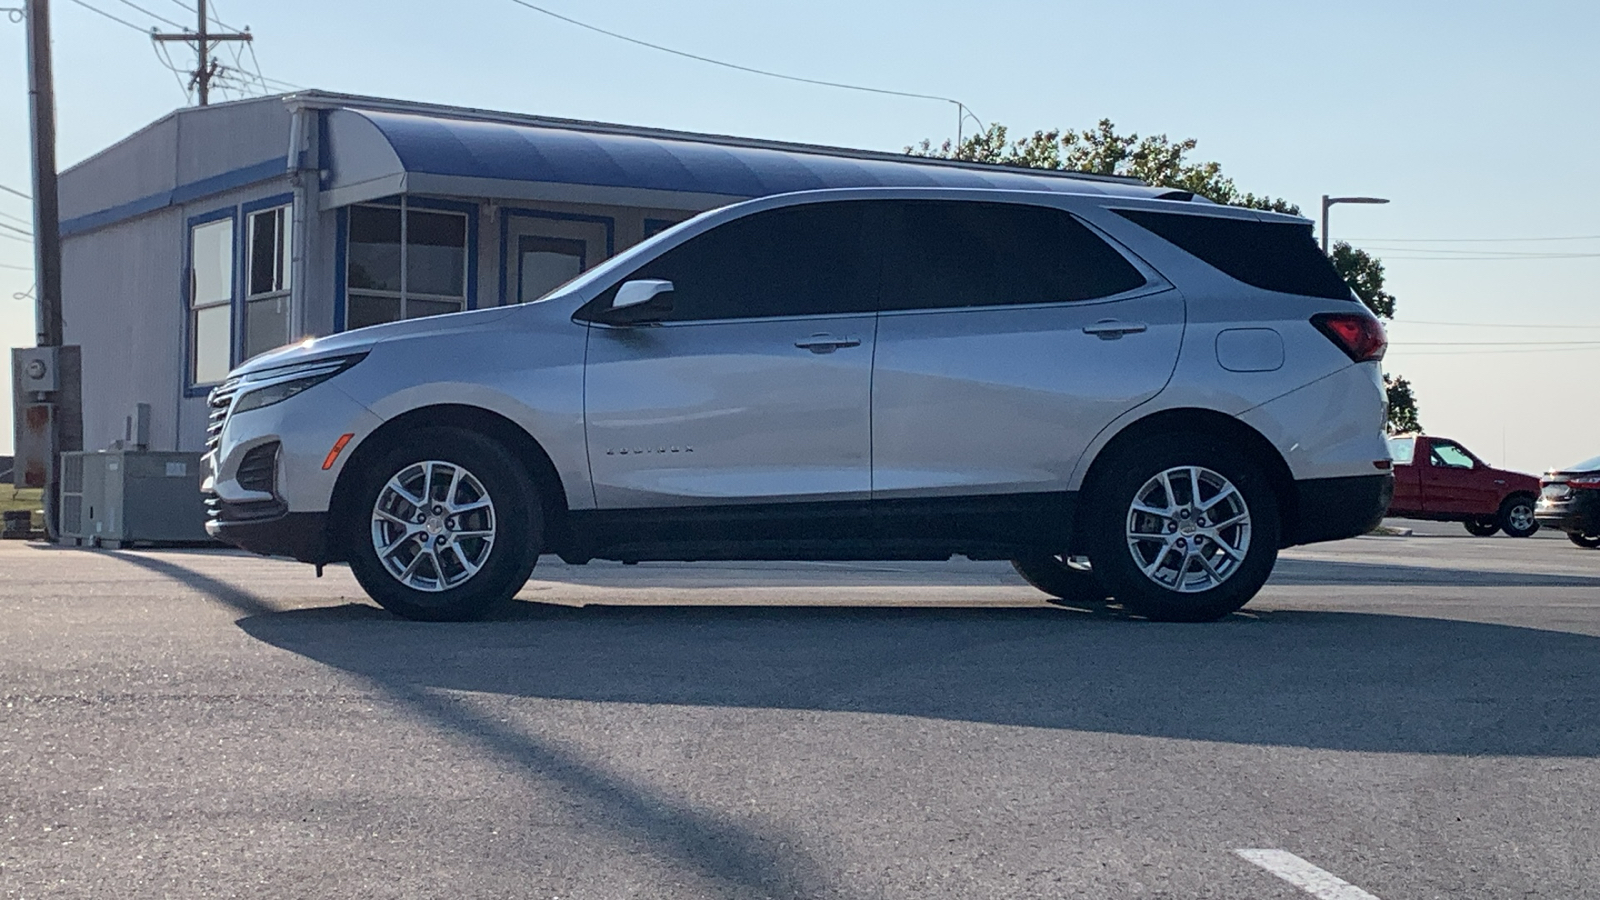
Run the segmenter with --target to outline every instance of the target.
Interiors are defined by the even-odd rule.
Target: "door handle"
[[[1104,319],[1081,328],[1084,333],[1094,335],[1103,340],[1113,340],[1120,339],[1124,334],[1140,333],[1145,332],[1148,328],[1147,324],[1140,322],[1123,322],[1113,319]]]
[[[831,353],[840,348],[855,347],[861,345],[861,340],[859,336],[852,335],[841,337],[825,333],[817,333],[794,342],[795,347],[809,350],[814,353],[819,354]]]

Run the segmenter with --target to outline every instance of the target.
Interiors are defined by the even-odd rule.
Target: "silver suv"
[[[1280,547],[1357,536],[1377,524],[1392,494],[1380,368],[1385,334],[1316,248],[1307,220],[1209,204],[1180,193],[1089,185],[1074,193],[899,189],[828,190],[769,197],[706,213],[620,254],[536,302],[366,328],[299,344],[250,361],[213,393],[207,464],[211,534],[245,549],[320,564],[345,560],[374,600],[402,616],[436,620],[475,618],[518,592],[542,552],[567,560],[685,560],[1008,559],[1038,589],[1065,600],[1114,598],[1132,612],[1158,620],[1211,620],[1244,606],[1268,578]]]

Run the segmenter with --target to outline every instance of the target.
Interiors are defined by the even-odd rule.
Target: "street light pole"
[[[1321,248],[1325,255],[1329,253],[1330,245],[1328,229],[1329,225],[1329,210],[1332,205],[1343,203],[1366,204],[1385,204],[1390,203],[1389,199],[1372,197],[1331,197],[1327,195],[1321,195]]]

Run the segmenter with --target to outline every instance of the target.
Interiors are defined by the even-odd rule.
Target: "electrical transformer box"
[[[113,450],[107,451],[62,453],[60,531],[62,542],[118,548],[131,543],[183,543],[211,541],[204,528],[206,512],[200,488],[200,457],[198,453]]]

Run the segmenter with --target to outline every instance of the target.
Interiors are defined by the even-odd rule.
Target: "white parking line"
[[[1237,855],[1322,900],[1380,900],[1376,896],[1349,883],[1287,851],[1271,849],[1239,849],[1234,851]]]

